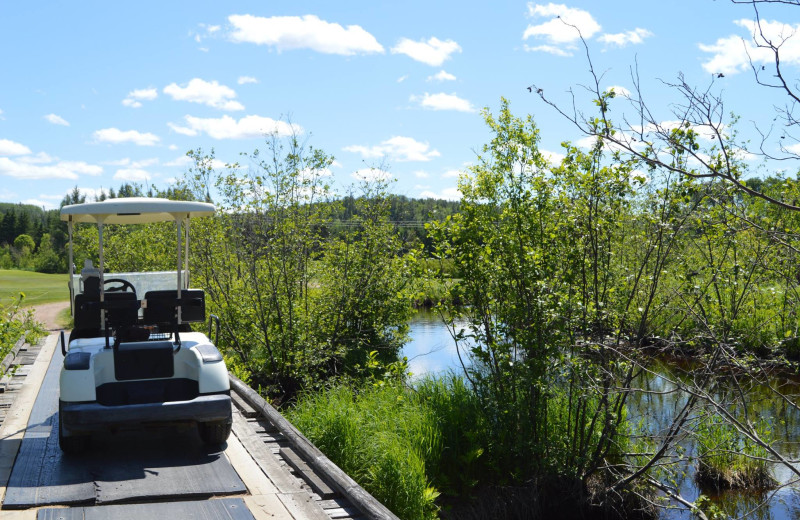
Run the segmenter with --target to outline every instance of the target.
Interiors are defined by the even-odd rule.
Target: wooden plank
[[[258,412],[238,395],[234,392],[231,393],[231,398],[234,404],[239,410],[242,415],[247,418],[254,418],[258,416]]]
[[[264,473],[240,442],[239,438],[234,434],[228,438],[225,454],[240,477],[245,484],[249,492],[253,495],[266,495],[278,493],[278,490],[272,482]],[[235,417],[238,412],[234,412]]]
[[[322,508],[318,504],[311,495],[306,492],[301,493],[283,494],[277,495],[286,508],[296,519],[311,520],[330,520],[330,518]]]
[[[230,374],[231,387],[274,425],[289,441],[311,468],[325,476],[333,487],[345,496],[366,516],[375,520],[399,520],[397,516],[367,492],[329,459],[306,438],[287,420],[252,389],[234,376]]]
[[[289,512],[281,500],[274,494],[269,495],[252,495],[243,498],[255,520],[296,520],[294,516]]]
[[[280,450],[280,454],[289,465],[294,468],[300,478],[302,478],[312,489],[316,493],[323,499],[329,499],[334,497],[338,494],[315,472],[305,463],[293,449],[289,448],[284,448]]]
[[[279,490],[284,493],[292,493],[301,491],[301,487],[297,481],[285,468],[281,467],[275,457],[266,446],[257,436],[253,435],[249,425],[242,417],[239,413],[234,413],[234,434],[267,477],[275,486]]]

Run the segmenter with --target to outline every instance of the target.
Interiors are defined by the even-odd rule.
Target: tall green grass
[[[717,489],[767,489],[775,486],[775,480],[770,474],[767,460],[768,454],[765,448],[751,440],[717,415],[711,415],[704,418],[697,429],[698,463],[696,478],[699,483]],[[773,436],[766,421],[761,421],[755,426],[760,439],[770,442]]]
[[[442,449],[441,438],[434,414],[415,396],[400,386],[385,385],[381,386],[368,386],[357,392],[346,386],[306,394],[293,409],[287,412],[287,418],[328,457],[363,487],[403,520],[422,520],[438,518],[435,501],[439,494],[428,478],[428,470],[437,465]]]

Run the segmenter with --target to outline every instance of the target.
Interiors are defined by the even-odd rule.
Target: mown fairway
[[[68,276],[61,274],[47,274],[16,270],[0,270],[0,303],[8,303],[11,298],[15,298],[21,291],[26,295],[22,305],[27,306],[69,300],[69,293],[67,283]]]

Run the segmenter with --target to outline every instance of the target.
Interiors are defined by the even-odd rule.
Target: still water
[[[436,311],[420,310],[410,322],[410,340],[401,353],[409,359],[409,367],[413,378],[462,371],[462,362],[470,363],[462,350],[460,358],[450,332]],[[732,518],[750,518],[762,520],[800,520],[800,483],[795,482],[794,473],[782,466],[774,466],[771,472],[780,484],[780,488],[762,493],[727,492],[717,495],[705,490]],[[669,391],[673,371],[667,364],[653,368],[654,373],[635,382],[633,386],[648,390],[629,400],[629,418],[632,424],[645,423],[649,432],[654,433],[664,430],[670,423],[676,412],[685,401],[685,397]],[[800,458],[800,411],[794,406],[780,401],[765,387],[757,386],[749,389],[748,401],[754,404],[753,414],[771,423],[778,451],[794,461]],[[674,482],[684,498],[694,501],[701,493],[694,478],[694,465],[687,464]],[[774,387],[780,385],[792,402],[799,403],[800,384],[773,379],[769,383]],[[666,520],[696,518],[685,510],[677,509],[664,509],[660,517]],[[688,457],[694,454],[695,447],[689,440],[682,444]]]

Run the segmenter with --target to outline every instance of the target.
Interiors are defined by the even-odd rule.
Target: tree
[[[792,164],[800,158],[791,145],[799,141],[797,109],[800,98],[797,79],[788,76],[783,53],[794,31],[777,32],[762,19],[761,9],[790,9],[800,6],[797,0],[731,0],[735,4],[748,4],[754,15],[752,42],[756,49],[772,57],[772,63],[761,65],[751,56],[751,67],[756,83],[777,96],[774,112],[767,115],[766,124],[756,124],[758,140],[754,148],[736,134],[737,118],[728,114],[722,94],[713,82],[701,88],[691,84],[681,74],[670,84],[678,99],[667,118],[656,116],[659,108],[647,103],[636,68],[632,70],[633,91],[625,108],[631,116],[609,117],[612,104],[619,102],[614,91],[602,91],[589,49],[584,40],[591,82],[585,91],[598,114],[582,112],[581,92],[572,92],[572,103],[563,105],[532,84],[531,91],[587,135],[594,136],[602,145],[640,161],[652,171],[670,172],[710,189],[705,204],[692,223],[699,240],[689,242],[699,269],[685,273],[686,292],[681,296],[683,311],[697,333],[696,339],[709,346],[709,354],[700,365],[669,382],[686,398],[677,420],[660,438],[656,456],[637,468],[630,465],[613,489],[647,475],[643,470],[674,452],[675,440],[699,431],[688,426],[690,417],[702,417],[704,410],[723,418],[726,427],[740,439],[759,447],[761,459],[781,463],[796,476],[800,475],[781,450],[775,447],[754,416],[747,387],[764,382],[777,402],[795,403],[766,381],[761,365],[742,353],[743,325],[756,333],[764,331],[764,304],[758,302],[759,287],[777,287],[784,298],[797,292],[798,225],[796,216],[799,209],[796,182],[786,178],[771,182],[747,179],[746,153],[758,155],[773,163]],[[686,501],[670,483],[648,477],[647,481],[679,502],[702,513],[696,504]],[[785,345],[791,345],[798,327],[790,313],[780,320],[787,324]],[[750,300],[751,307],[739,307]],[[700,139],[702,133],[712,144]],[[678,120],[666,125],[663,120]]]

